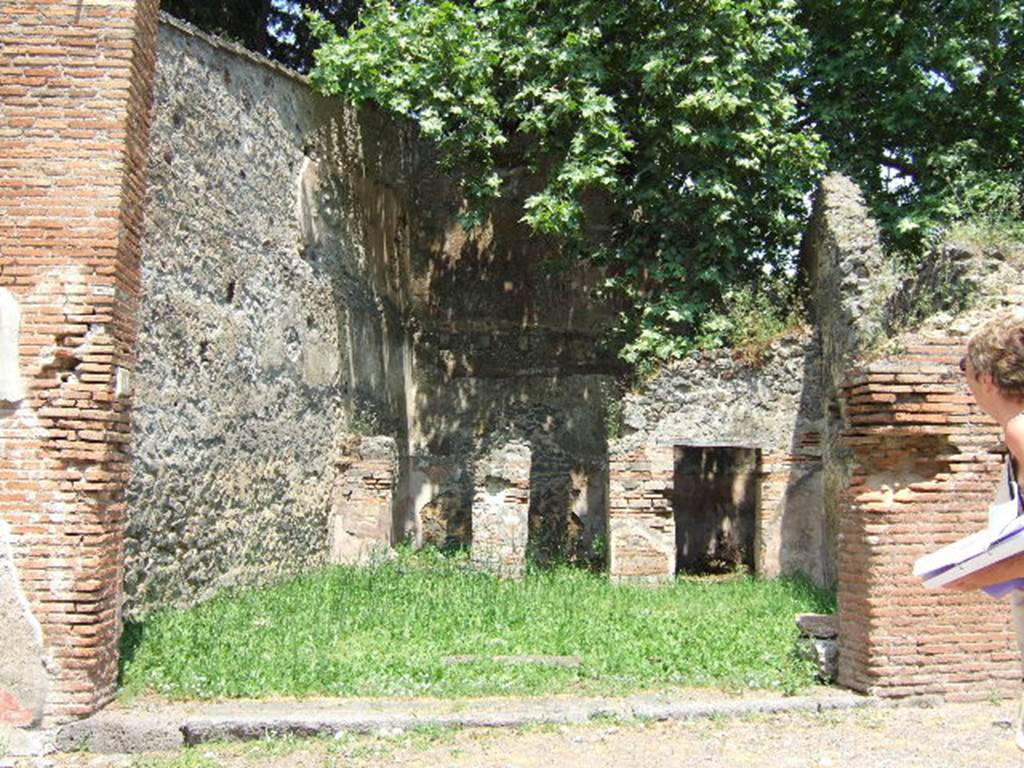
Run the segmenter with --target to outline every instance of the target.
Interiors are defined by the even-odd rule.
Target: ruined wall
[[[754,366],[734,359],[728,351],[704,353],[673,364],[624,400],[621,413],[621,435],[610,443],[610,525],[611,572],[615,578],[652,578],[670,576],[674,569],[675,532],[671,511],[674,453],[676,446],[734,446],[760,449],[761,459],[755,533],[755,571],[765,576],[801,572],[820,583],[827,583],[831,573],[823,506],[819,436],[822,418],[820,352],[816,336],[805,334],[777,342],[765,355],[764,363]],[[633,556],[630,542],[642,542],[649,554]]]
[[[552,274],[547,261],[558,253],[551,241],[531,235],[521,220],[523,198],[536,191],[536,182],[521,167],[506,170],[509,186],[483,230],[470,237],[451,225],[454,208],[436,193],[436,181],[420,175],[414,191],[416,216],[412,236],[409,310],[415,323],[409,432],[411,465],[408,493],[416,516],[418,540],[440,544],[467,540],[476,459],[486,453],[494,435],[513,431],[531,443],[531,538],[535,549],[579,553],[603,532],[607,458],[603,407],[614,385],[615,362],[598,341],[613,319],[614,308],[592,299],[601,279],[596,270],[568,269]]]
[[[1010,622],[1009,605],[980,593],[925,589],[911,572],[914,560],[987,525],[987,507],[998,483],[1005,452],[1000,431],[975,405],[957,365],[970,334],[986,316],[981,313],[949,326],[901,338],[901,352],[866,364],[846,377],[842,393],[849,422],[842,438],[852,455],[851,478],[841,500],[839,580],[840,652],[838,681],[845,686],[874,694],[892,696],[939,693],[954,699],[977,699],[1019,693],[1020,661]]]
[[[128,470],[130,374],[134,364],[142,204],[157,4],[148,0],[93,0],[87,3],[41,0],[0,4],[0,316],[3,390],[0,394],[0,726],[28,726],[90,713],[112,697],[117,683],[117,645],[120,638],[125,510],[123,489]]]
[[[841,403],[840,390],[848,372],[863,355],[883,341],[893,318],[893,303],[901,286],[891,261],[884,254],[877,225],[869,216],[860,189],[847,177],[832,175],[823,179],[815,195],[812,212],[801,248],[801,268],[808,287],[807,307],[821,339],[823,365],[821,383],[822,413],[821,438],[823,466],[824,513],[827,525],[828,562],[833,565],[826,581],[835,583],[838,557],[841,500],[850,479],[852,457],[842,437],[846,422]]]
[[[469,543],[476,464],[493,434],[513,428],[531,443],[531,535],[559,538],[565,549],[603,521],[605,449],[602,413],[613,366],[595,344],[612,311],[589,300],[598,276],[574,271],[550,274],[546,262],[555,252],[553,244],[531,236],[519,219],[530,179],[517,180],[483,228],[468,235],[457,223],[461,200],[411,128],[315,95],[302,78],[167,18],[161,26],[147,216],[134,436],[136,448],[129,494],[128,609],[138,614],[158,605],[192,602],[227,584],[260,581],[335,559],[347,561],[406,538],[425,543]],[[353,496],[352,466],[360,462],[360,440],[391,437],[395,450],[391,524],[369,523]]]
[[[940,693],[952,698],[977,698],[1017,692],[1021,672],[1009,624],[1009,608],[978,592],[926,591],[911,571],[916,558],[983,527],[1005,453],[998,428],[976,408],[957,365],[970,333],[989,317],[1022,300],[1020,269],[1012,261],[956,244],[943,245],[932,254],[924,271],[901,284],[882,253],[878,233],[854,184],[840,177],[829,177],[818,192],[803,255],[826,360],[823,388],[828,408],[824,427],[825,495],[829,525],[837,533],[840,643],[838,682],[857,690],[888,696]],[[935,299],[950,290],[957,293],[949,310],[961,310],[969,293],[976,308],[965,315],[937,314],[918,330],[887,338],[887,331],[944,307]]]
[[[198,35],[167,18],[160,30],[143,267],[143,291],[133,427],[135,441],[127,551],[129,608],[136,613],[157,604],[192,601],[225,584],[256,581],[325,562],[328,549],[328,521],[342,473],[336,460],[345,455],[345,440],[354,433],[400,433],[404,423],[404,342],[401,321],[401,202],[393,189],[404,175],[401,133],[368,112],[359,113],[315,96],[304,81],[282,69]]]
[[[505,577],[521,577],[525,571],[529,531],[530,481],[532,459],[530,445],[525,441],[512,439],[498,441],[490,451],[478,459],[474,475],[475,490],[472,508],[473,545],[471,558],[477,566]]]

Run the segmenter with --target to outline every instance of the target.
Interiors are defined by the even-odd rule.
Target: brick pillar
[[[674,578],[676,561],[675,528],[672,504],[675,451],[673,445],[651,445],[611,456],[609,467],[609,491],[608,524],[609,548],[609,577],[618,581],[661,582]]]
[[[967,341],[944,333],[910,339],[905,352],[852,373],[842,390],[848,426],[842,438],[854,456],[851,481],[840,505],[839,580],[840,638],[839,683],[854,689],[883,696],[939,693],[954,699],[983,699],[995,693],[1017,693],[1021,673],[1006,602],[997,602],[978,592],[926,590],[911,573],[915,559],[987,525],[987,507],[997,486],[1003,455],[998,427],[975,408],[957,364]]]
[[[145,161],[155,50],[157,0],[7,0],[0,5],[0,282],[20,317],[14,356],[0,365],[17,365],[24,396],[8,393],[0,402],[0,613],[17,618],[16,627],[0,620],[0,713],[0,723],[23,725],[89,714],[109,699],[116,687],[123,563],[124,489],[129,469],[129,388],[136,328]],[[22,637],[32,638],[25,653],[11,645]]]
[[[395,490],[397,486],[398,451],[395,439],[386,435],[362,438],[352,454],[337,460],[343,471],[333,499],[330,523],[330,562],[336,564],[358,564],[367,562],[390,548],[393,527]]]

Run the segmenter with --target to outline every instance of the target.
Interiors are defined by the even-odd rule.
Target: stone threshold
[[[171,750],[212,741],[253,740],[271,737],[326,737],[347,733],[392,735],[425,727],[470,728],[512,728],[541,724],[580,724],[599,719],[667,721],[704,719],[798,712],[814,712],[897,705],[933,706],[942,700],[936,697],[920,697],[898,700],[877,698],[823,687],[807,695],[787,697],[782,695],[734,697],[708,690],[639,694],[623,698],[551,696],[546,698],[445,700],[406,699],[227,701],[213,703],[114,705],[87,719],[62,726],[54,735],[51,744],[58,751],[88,750],[100,754],[124,754]]]

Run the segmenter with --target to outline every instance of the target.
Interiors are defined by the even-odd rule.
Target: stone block
[[[797,642],[800,656],[816,663],[818,678],[825,683],[832,683],[837,678],[839,663],[839,644],[837,639],[811,638],[802,638]]]
[[[831,614],[803,613],[796,616],[796,623],[802,635],[809,638],[831,639],[837,637],[839,630],[838,617]]]
[[[529,495],[532,454],[530,447],[525,441],[513,440],[497,446],[479,460],[474,473],[474,496],[472,506],[472,560],[478,566],[506,577],[520,577],[525,573],[529,526]]]

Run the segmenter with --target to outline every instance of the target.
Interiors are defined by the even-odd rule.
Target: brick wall
[[[90,713],[113,695],[116,682],[123,563],[124,487],[128,466],[129,400],[123,391],[132,371],[146,146],[157,8],[156,0],[16,1],[0,4],[0,252],[0,283],[20,305],[19,368],[28,390],[25,399],[0,403],[0,517],[9,532],[14,570],[33,616],[41,628],[47,670],[51,676],[42,711],[57,719]]]
[[[914,559],[985,526],[988,506],[997,484],[1004,452],[998,427],[976,409],[957,364],[965,349],[966,337],[945,330],[911,338],[903,353],[852,372],[841,391],[848,423],[842,439],[853,456],[852,477],[841,502],[839,557],[840,652],[839,683],[857,690],[888,696],[940,693],[952,699],[979,699],[998,693],[1017,693],[1021,672],[1009,619],[1009,607],[980,593],[924,589],[911,571]]]
[[[673,579],[675,572],[675,525],[672,506],[674,475],[674,446],[670,445],[645,445],[629,452],[612,455],[609,465],[608,527],[609,543],[609,576],[616,581],[658,582]]]
[[[330,537],[331,543],[330,562],[340,564],[353,564],[364,563],[388,549],[393,542],[393,523],[398,464],[398,451],[394,438],[383,436],[361,438],[358,446],[337,461],[341,472],[333,495],[330,522]]]
[[[682,438],[677,442],[661,439],[652,444],[612,457],[609,467],[609,573],[614,580],[656,582],[673,579],[676,567],[676,523],[673,505],[675,447],[695,444]],[[804,540],[825,533],[820,527],[812,531],[795,531],[792,521],[787,525],[787,511],[795,507],[820,507],[820,449],[817,431],[797,434],[793,452],[762,452],[756,480],[758,490],[754,522],[754,571],[760,576],[773,577],[785,572],[783,560],[787,550],[802,547],[809,552],[821,546],[820,539]]]

